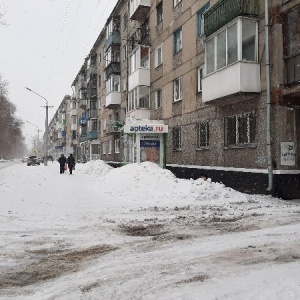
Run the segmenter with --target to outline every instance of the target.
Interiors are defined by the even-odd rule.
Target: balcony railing
[[[93,65],[90,65],[88,69],[87,70],[87,80],[89,80],[92,76],[97,74],[97,66]]]
[[[134,20],[141,21],[145,18],[147,14],[150,10],[151,4],[151,0],[134,0],[130,2],[130,19]]]
[[[89,140],[93,139],[97,139],[98,137],[97,131],[93,130],[92,130],[88,132],[87,135],[87,139]]]
[[[121,42],[120,33],[119,31],[114,31],[116,32],[112,32],[112,33],[107,39],[105,45],[105,49],[107,49],[112,45],[120,45]]]
[[[289,85],[299,84],[300,80],[300,53],[297,54],[297,55],[287,58],[285,58],[285,62],[286,80],[286,84]]]
[[[220,0],[205,13],[204,14],[204,32],[206,36],[208,36],[224,26],[225,25],[239,16],[257,16],[259,11],[259,0]]]
[[[116,121],[117,122],[112,122],[111,124],[107,124],[106,127],[106,133],[108,134],[119,133],[120,128],[122,128],[122,124],[120,122]]]
[[[120,74],[120,62],[111,62],[106,68],[105,70],[106,74],[106,78],[107,78],[111,75],[113,74],[118,75]]]

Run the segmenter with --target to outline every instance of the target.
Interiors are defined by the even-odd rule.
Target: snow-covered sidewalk
[[[193,299],[300,299],[300,202],[283,201],[265,196],[243,194],[210,181],[177,179],[172,173],[151,163],[135,164],[113,169],[102,161],[77,164],[73,175],[59,174],[59,166],[57,162],[31,167],[21,163],[0,169],[0,299]]]

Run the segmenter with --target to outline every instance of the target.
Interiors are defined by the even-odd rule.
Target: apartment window
[[[202,90],[202,86],[203,70],[203,66],[199,67],[197,69],[197,92],[201,92]]]
[[[101,53],[99,53],[99,65],[101,65],[101,60],[102,58]]]
[[[150,88],[147,86],[139,86],[131,91],[130,90],[129,96],[128,107],[128,111],[135,110],[133,109],[140,108],[149,109],[150,107],[150,103],[149,98]]]
[[[181,135],[181,126],[177,126],[172,128],[172,147],[173,151],[181,150],[182,146]]]
[[[114,142],[114,145],[115,153],[119,153],[120,151],[120,139],[116,139]]]
[[[112,153],[113,141],[109,141],[108,147],[109,145],[108,154],[111,154]]]
[[[255,144],[256,138],[256,117],[255,110],[251,112],[243,113],[231,116],[225,117],[225,145],[230,147],[231,146],[242,146]]]
[[[162,22],[163,18],[163,2],[161,1],[156,7],[156,25],[160,24]]]
[[[123,61],[126,60],[127,56],[127,45],[126,43],[123,47]]]
[[[150,59],[149,52],[149,47],[140,46],[134,50],[130,56],[130,74],[131,74],[136,70],[139,68],[149,68]]]
[[[112,92],[120,92],[120,76],[118,75],[111,75],[106,82],[106,93],[108,94]]]
[[[216,34],[206,42],[206,49],[205,53],[206,59],[206,69],[207,75],[238,61],[257,62],[257,20],[252,20],[239,18],[235,23],[231,24]]]
[[[286,79],[286,83],[291,84],[299,83],[300,79],[300,63],[299,65],[300,57],[300,10],[299,6],[294,9],[288,12],[284,17],[284,24],[283,28],[284,38],[284,52]]]
[[[93,131],[97,131],[97,122],[91,122],[91,130]]]
[[[102,145],[102,153],[105,154],[106,154],[106,145],[105,141]]]
[[[156,67],[160,66],[163,62],[162,49],[162,44],[158,46],[155,50],[155,67]]]
[[[128,25],[128,16],[126,12],[123,17],[123,31],[125,31],[127,29]]]
[[[210,6],[210,2],[207,2],[197,13],[197,31],[197,36],[200,36],[204,34],[204,13],[208,10]]]
[[[180,78],[176,78],[178,79],[174,80],[173,84],[174,94],[174,102],[181,100],[182,100],[182,77]]]
[[[173,34],[174,45],[173,50],[174,50],[174,54],[178,53],[182,48],[182,27],[180,27],[180,28],[176,30]]]
[[[71,117],[72,123],[70,124],[77,124],[77,116],[73,116]]]
[[[106,123],[107,123],[105,118],[103,121],[103,131],[106,131]]]
[[[127,79],[125,76],[123,79],[123,91],[124,93],[127,89]]]
[[[208,147],[209,145],[209,122],[207,121],[202,121],[196,124],[197,144],[197,148],[200,149],[198,148]]]
[[[182,0],[173,0],[173,3],[174,7],[178,5],[180,3],[181,3]]]
[[[162,89],[158,89],[157,91],[156,89],[155,96],[155,108],[158,109],[161,107],[162,107]]]
[[[98,85],[100,88],[101,84],[101,75],[99,75],[98,80]]]

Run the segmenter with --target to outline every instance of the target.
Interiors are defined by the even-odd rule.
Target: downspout
[[[270,68],[269,45],[269,7],[268,0],[265,0],[265,41],[266,49],[265,53],[266,63],[266,99],[267,129],[267,151],[268,173],[268,186],[267,191],[272,192],[273,186],[273,172],[272,159],[271,136],[271,108],[270,85]]]

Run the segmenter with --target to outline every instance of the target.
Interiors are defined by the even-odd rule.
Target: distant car
[[[27,162],[27,166],[40,165],[40,162],[37,156],[30,156],[29,158],[28,156]]]

